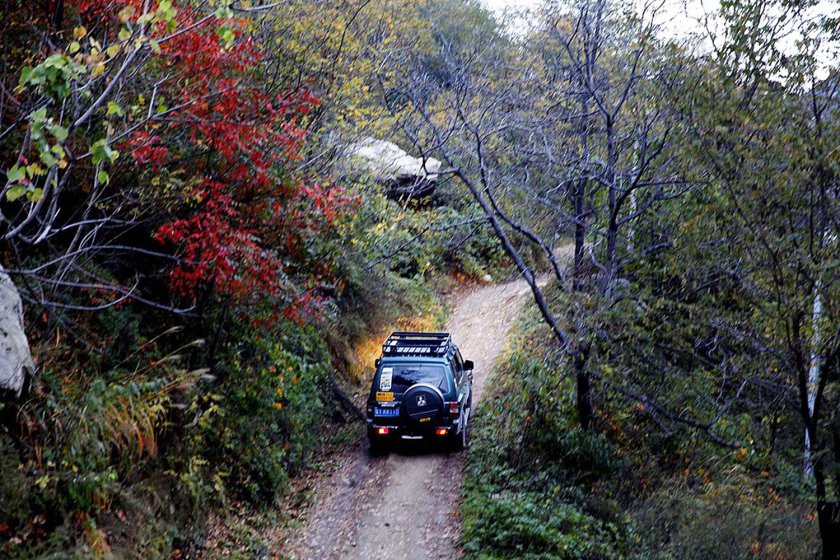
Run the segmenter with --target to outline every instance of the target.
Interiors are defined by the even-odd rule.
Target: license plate
[[[399,408],[395,407],[388,408],[376,407],[374,411],[375,416],[384,417],[395,417],[399,416]]]

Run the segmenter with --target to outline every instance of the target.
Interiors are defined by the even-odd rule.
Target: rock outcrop
[[[23,327],[23,313],[21,299],[18,291],[7,272],[0,265],[0,393],[12,394],[17,398],[26,389],[35,373],[35,367],[31,357],[30,349]]]
[[[428,196],[433,193],[437,185],[438,175],[442,164],[438,159],[417,157],[412,156],[394,143],[368,137],[358,143],[351,145],[348,150],[348,155],[358,158],[376,181],[384,185],[387,189],[387,194],[393,198],[420,198]]]

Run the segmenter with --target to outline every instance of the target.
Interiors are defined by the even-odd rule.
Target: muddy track
[[[369,457],[365,447],[341,459],[336,469],[317,485],[316,495],[303,523],[284,546],[283,555],[298,560],[323,559],[379,559],[383,560],[453,558],[461,556],[458,550],[460,492],[466,452],[448,454],[415,445],[403,445],[384,457]],[[522,280],[505,284],[477,288],[462,295],[455,301],[453,313],[447,327],[465,358],[475,361],[473,405],[475,409],[482,396],[488,374],[506,344],[510,329],[529,292],[527,284]]]

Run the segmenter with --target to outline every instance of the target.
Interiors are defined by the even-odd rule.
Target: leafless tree
[[[679,68],[662,64],[665,46],[656,40],[655,14],[662,2],[648,3],[637,17],[616,16],[615,4],[606,0],[581,0],[566,8],[549,4],[540,14],[541,27],[523,42],[502,49],[484,42],[442,43],[441,52],[447,64],[445,84],[419,71],[402,80],[380,79],[383,95],[405,134],[423,154],[440,158],[448,168],[443,173],[452,176],[470,192],[502,246],[529,285],[536,304],[573,368],[581,426],[590,429],[595,421],[593,383],[600,383],[622,397],[643,403],[648,414],[663,425],[677,422],[713,433],[720,414],[704,422],[671,412],[643,390],[624,380],[604,377],[592,367],[594,340],[610,341],[598,318],[618,301],[634,297],[622,271],[631,262],[672,246],[669,237],[656,230],[656,211],[662,203],[682,196],[690,187],[675,167],[676,138],[681,116],[670,110],[666,101],[657,97],[679,74]],[[546,295],[535,270],[538,261],[547,262],[566,303],[562,305]],[[571,233],[574,238],[574,258],[570,270],[553,252],[559,242]]]

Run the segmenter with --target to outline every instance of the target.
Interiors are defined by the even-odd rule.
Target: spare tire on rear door
[[[429,384],[420,383],[412,386],[404,393],[402,400],[402,404],[404,412],[409,423],[413,428],[418,428],[434,424],[441,416],[443,412],[444,399],[442,394],[439,389]]]

